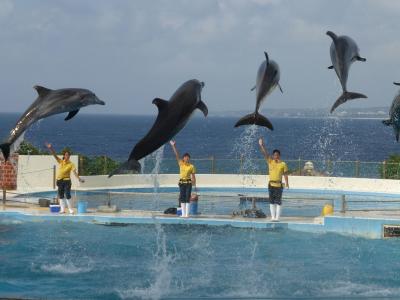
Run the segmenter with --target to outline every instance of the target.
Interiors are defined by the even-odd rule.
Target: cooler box
[[[79,214],[86,213],[87,211],[87,202],[85,201],[79,201],[77,206],[77,210]]]
[[[60,211],[60,205],[54,204],[50,204],[52,205],[49,205],[50,212],[53,213],[59,213]]]

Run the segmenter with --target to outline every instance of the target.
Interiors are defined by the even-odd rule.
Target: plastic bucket
[[[198,201],[191,201],[190,204],[190,215],[197,215],[198,213]]]
[[[87,211],[87,202],[85,201],[78,201],[77,210],[79,214],[86,213]]]
[[[180,216],[182,215],[182,211],[181,208],[177,208],[177,215]]]
[[[56,205],[52,204],[53,205],[49,205],[50,212],[53,213],[59,213],[60,211],[60,205]]]

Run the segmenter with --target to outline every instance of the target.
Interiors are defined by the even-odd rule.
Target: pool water
[[[66,299],[130,299],[191,298],[206,297],[223,298],[292,297],[296,298],[345,297],[395,297],[400,295],[400,240],[374,240],[346,237],[334,234],[316,234],[295,232],[288,230],[265,230],[183,225],[136,225],[120,227],[99,225],[80,222],[57,221],[30,222],[18,221],[12,217],[0,216],[0,297],[12,297]]]

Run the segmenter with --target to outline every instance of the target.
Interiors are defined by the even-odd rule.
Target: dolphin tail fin
[[[363,94],[354,92],[348,92],[346,91],[342,93],[342,94],[336,101],[329,112],[331,113],[340,105],[346,102],[349,100],[360,98],[367,98],[367,96]]]
[[[238,127],[244,125],[252,125],[254,124],[260,126],[266,127],[271,130],[273,130],[273,126],[271,122],[264,116],[258,113],[251,113],[241,118],[235,125],[235,127]]]
[[[10,148],[11,144],[9,143],[4,143],[0,145],[0,148],[3,154],[4,159],[7,161],[9,157],[10,153]]]
[[[388,120],[383,120],[382,123],[387,126],[391,126],[393,123],[391,119],[386,119]]]
[[[141,169],[141,165],[140,164],[137,160],[133,159],[131,159],[123,163],[116,169],[109,174],[108,178],[112,177],[113,175],[120,174],[135,174],[139,173]]]

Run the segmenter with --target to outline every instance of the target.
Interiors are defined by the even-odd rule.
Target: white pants
[[[70,213],[73,213],[73,211],[71,203],[71,199],[60,199],[60,205],[61,209],[60,212],[64,212],[65,210],[65,202],[67,203],[67,207],[68,207]]]

